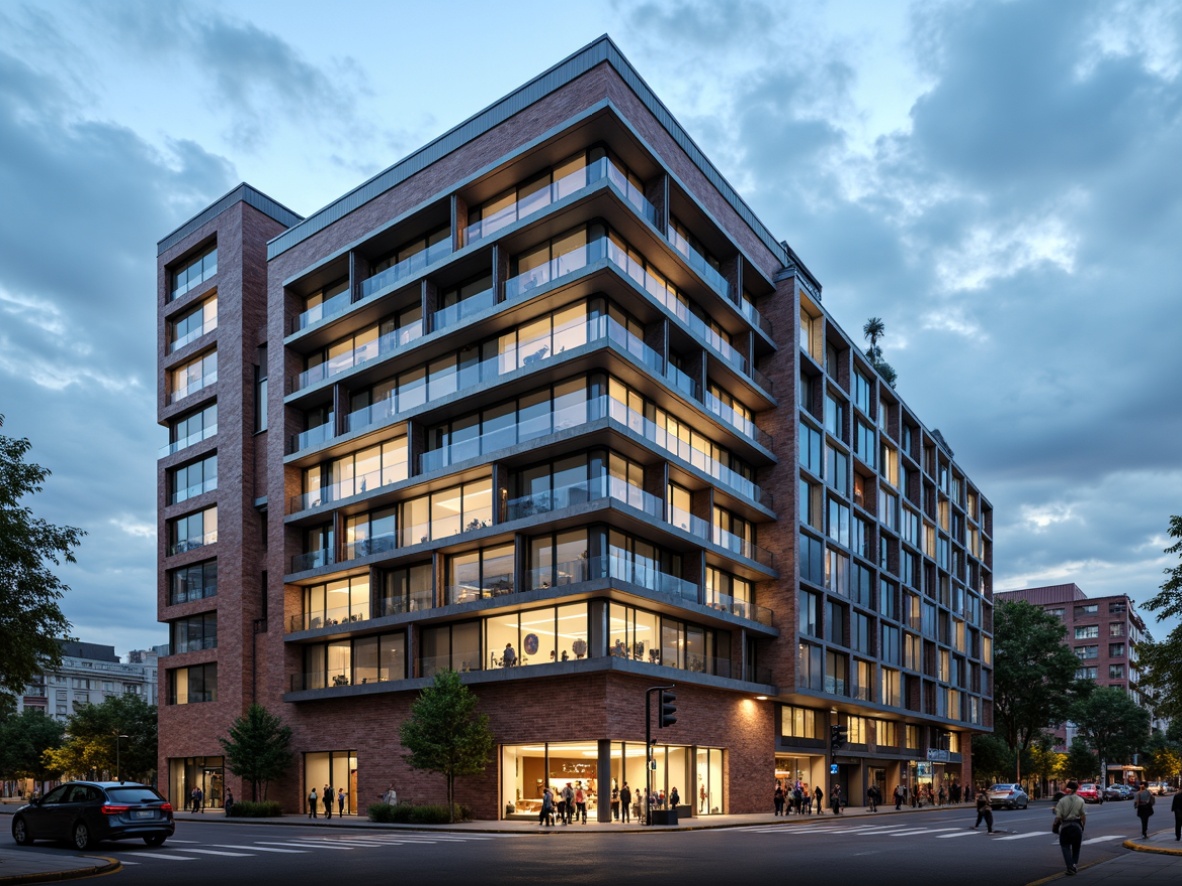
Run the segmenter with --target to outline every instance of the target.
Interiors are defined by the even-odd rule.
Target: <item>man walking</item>
[[[895,807],[896,811],[900,810],[902,804],[906,798],[906,791],[901,784],[898,784],[894,791]]]
[[[1173,812],[1174,818],[1176,841],[1182,841],[1182,792],[1177,792],[1174,796],[1171,806],[1171,811]]]
[[[986,822],[989,834],[993,832],[993,817],[991,805],[986,792],[984,791],[978,791],[976,801],[977,819],[972,829],[977,829],[983,820]]]
[[[1070,780],[1066,786],[1066,793],[1055,806],[1055,820],[1059,825],[1059,841],[1063,856],[1067,875],[1076,875],[1086,817],[1085,802],[1077,795],[1078,783]]]
[[[1142,837],[1147,837],[1148,819],[1155,813],[1153,808],[1155,799],[1146,782],[1142,781],[1134,799],[1134,806],[1136,814],[1140,820]]]

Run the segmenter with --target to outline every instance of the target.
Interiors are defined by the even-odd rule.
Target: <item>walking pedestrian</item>
[[[989,833],[993,833],[993,817],[991,805],[986,792],[982,791],[977,791],[976,805],[977,817],[972,829],[977,829],[984,819]]]
[[[231,788],[227,787],[225,791],[225,796],[223,805],[225,813],[228,816],[232,814],[232,808],[235,803]]]
[[[1141,823],[1142,838],[1147,837],[1148,820],[1154,813],[1154,805],[1155,799],[1146,782],[1142,781],[1134,798],[1134,809]]]
[[[814,793],[816,812],[819,816],[823,811],[822,801],[823,803],[824,792],[818,784],[815,788]]]
[[[1176,841],[1182,841],[1182,792],[1178,792],[1174,796],[1171,806],[1171,811],[1173,812],[1175,829]]]
[[[326,784],[323,789],[322,800],[324,807],[326,820],[331,820],[332,816],[333,796],[333,792],[331,786]]]
[[[574,792],[571,783],[567,782],[565,786],[560,793],[562,800],[562,805],[560,809],[563,825],[569,825],[573,819],[574,811]]]
[[[1063,856],[1067,875],[1074,875],[1077,871],[1083,833],[1086,822],[1086,811],[1084,801],[1077,795],[1078,783],[1070,780],[1066,786],[1066,793],[1054,807],[1055,819],[1059,826],[1059,842]]]
[[[878,804],[881,800],[881,794],[876,784],[871,784],[867,790],[867,802],[870,813],[876,813]]]
[[[338,807],[338,816],[343,817],[346,800],[346,795],[343,788],[340,788],[337,795]]]
[[[777,780],[774,787],[773,798],[774,816],[782,816],[784,807],[784,792],[781,782]]]
[[[549,785],[543,791],[542,803],[540,813],[539,826],[553,826],[554,822],[553,818],[554,808],[554,797]]]
[[[842,815],[842,798],[840,785],[834,784],[831,790],[831,798],[830,803],[834,815]]]
[[[202,788],[199,786],[194,789],[194,813],[203,813],[204,809],[204,794]]]
[[[902,803],[906,800],[906,791],[901,784],[898,784],[894,791],[895,807],[896,811],[900,811]]]
[[[308,818],[313,819],[318,818],[318,807],[319,799],[316,789],[313,787],[310,792],[308,798]]]

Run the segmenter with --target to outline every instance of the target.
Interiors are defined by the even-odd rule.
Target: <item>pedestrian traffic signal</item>
[[[663,728],[669,726],[671,726],[677,722],[676,713],[677,709],[674,703],[676,699],[676,694],[667,688],[660,691],[659,708],[659,727]]]
[[[831,725],[830,750],[833,752],[837,752],[846,745],[847,741],[848,727],[841,725]]]

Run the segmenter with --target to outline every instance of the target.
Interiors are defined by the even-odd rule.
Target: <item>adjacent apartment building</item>
[[[1126,594],[1090,598],[1074,583],[1056,585],[996,592],[997,601],[1026,601],[1061,619],[1065,628],[1065,642],[1080,660],[1076,678],[1092,680],[1099,685],[1120,688],[1136,703],[1154,715],[1153,703],[1140,688],[1135,644],[1151,639],[1133,601]],[[1065,750],[1073,737],[1074,729],[1069,722],[1055,731],[1058,749]]]
[[[81,705],[101,703],[109,697],[135,694],[149,704],[158,704],[158,656],[167,649],[162,646],[147,650],[135,650],[129,653],[127,662],[122,661],[112,646],[87,642],[67,641],[62,643],[62,663],[60,667],[42,673],[16,700],[17,713],[29,708],[35,708],[64,723]]]
[[[440,801],[443,779],[407,768],[397,736],[416,694],[443,668],[459,672],[489,716],[497,750],[485,774],[460,781],[457,798],[482,818],[535,814],[543,786],[582,781],[598,821],[609,821],[613,786],[680,792],[683,816],[767,809],[775,778],[842,787],[858,803],[868,784],[968,778],[970,736],[992,728],[992,509],[939,433],[925,426],[825,310],[820,285],[793,250],[765,228],[606,36],[305,219],[244,183],[158,243],[159,419],[170,441],[159,454],[159,619],[169,625],[172,654],[161,663],[160,785],[175,801],[199,783],[212,804],[226,781],[218,738],[256,700],[292,725],[298,765],[271,793],[294,810],[311,787],[345,787],[349,810],[362,812],[393,782],[403,800]],[[678,723],[660,730],[646,768],[646,691],[675,684]],[[848,744],[830,753],[833,726],[846,727]]]

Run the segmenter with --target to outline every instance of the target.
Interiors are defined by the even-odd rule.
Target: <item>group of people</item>
[[[588,806],[594,800],[595,794],[590,782],[584,787],[582,780],[568,783],[556,792],[551,786],[544,787],[539,815],[539,826],[569,825],[576,822],[586,825]],[[642,823],[647,820],[645,809],[675,809],[682,803],[678,788],[674,785],[668,794],[662,789],[650,793],[646,788],[633,791],[626,780],[621,785],[613,786],[610,795],[611,819],[616,822],[629,823],[634,821]]]
[[[558,822],[565,826],[579,820],[583,825],[587,825],[587,810],[588,802],[593,795],[590,783],[585,789],[580,779],[573,787],[569,780],[557,794],[548,786],[544,789],[539,818],[539,826],[554,826],[556,812]],[[625,792],[628,787],[625,782]]]
[[[810,791],[808,784],[798,780],[789,787],[777,778],[773,793],[773,809],[776,816],[786,816],[794,812],[798,814],[811,814],[815,803],[816,814],[822,814],[825,794],[819,784]],[[835,784],[830,795],[830,807],[835,814],[840,814],[841,809],[847,804],[839,785]]]
[[[334,797],[333,787],[325,783],[322,792],[318,794],[317,790],[313,787],[308,796],[308,818],[313,819],[318,818],[318,804],[323,803],[325,819],[330,820],[332,816],[334,798],[338,808],[338,816],[343,818],[347,796],[343,788],[339,788]]]

